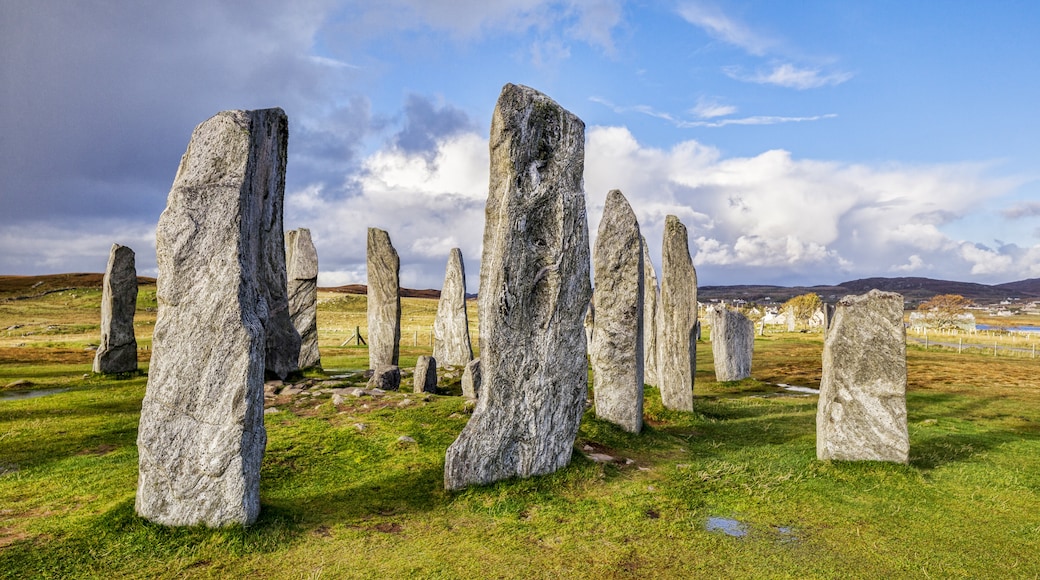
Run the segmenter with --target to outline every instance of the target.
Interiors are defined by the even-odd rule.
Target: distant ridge
[[[913,305],[939,294],[958,294],[982,304],[991,304],[1010,298],[1029,300],[1040,299],[1040,277],[995,285],[990,285],[916,277],[898,277],[894,278],[874,277],[848,281],[835,285],[800,286],[754,285],[707,286],[698,287],[698,297],[701,301],[742,299],[751,302],[764,302],[782,303],[792,297],[811,292],[818,293],[826,302],[833,302],[849,294],[861,294],[873,289],[897,292]],[[19,300],[33,298],[60,291],[79,288],[101,288],[103,277],[102,273],[67,273],[31,276],[0,275],[0,300]],[[428,298],[435,299],[440,297],[440,290],[401,288],[401,297]],[[364,295],[368,291],[366,285],[353,284],[319,289],[325,291]],[[139,285],[155,285],[155,278],[138,276]],[[467,298],[474,298],[475,294],[467,294]]]
[[[793,287],[741,285],[731,286],[706,286],[698,288],[698,297],[701,301],[710,300],[729,300],[742,299],[751,302],[784,302],[792,297],[811,292],[817,293],[827,302],[832,302],[850,294],[861,294],[873,289],[901,293],[910,304],[922,302],[940,294],[958,294],[982,304],[991,304],[1010,298],[1020,298],[1030,300],[1040,298],[1040,279],[1033,279],[996,285],[990,285],[916,277],[899,277],[893,278],[873,277],[842,282],[834,286],[797,286]]]
[[[1015,293],[1035,295],[1040,295],[1040,278],[1033,278],[1024,280],[996,285],[993,287],[1005,289],[1011,292]]]
[[[441,291],[433,289],[426,289],[420,290],[404,288],[400,288],[399,293],[401,297],[426,298],[438,299]],[[363,295],[367,295],[367,286],[359,284],[352,284],[336,287],[322,287],[318,290],[350,294]]]
[[[80,288],[101,288],[103,281],[103,273],[67,273],[63,274],[39,275],[33,276],[7,275],[0,275],[0,299],[15,300],[34,298],[61,291]],[[138,276],[138,285],[155,285],[155,278]]]

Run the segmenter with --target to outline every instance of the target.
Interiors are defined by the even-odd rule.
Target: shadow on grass
[[[201,527],[168,527],[152,523],[135,515],[134,498],[121,502],[111,509],[67,531],[17,542],[0,551],[0,570],[15,577],[62,578],[117,574],[138,575],[144,570],[163,570],[170,574],[192,567],[195,556],[203,545],[207,555],[238,557],[249,554],[273,552],[300,537],[301,531],[292,512],[276,506],[263,506],[259,519],[252,527],[234,526],[216,529]]]

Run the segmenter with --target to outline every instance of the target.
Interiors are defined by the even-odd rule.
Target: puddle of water
[[[35,398],[64,392],[70,390],[67,388],[54,388],[50,389],[22,390],[13,391],[0,392],[0,401],[21,400]]]
[[[709,517],[705,527],[706,531],[720,531],[730,536],[737,537],[745,537],[748,533],[745,525],[737,520],[728,518],[716,517]]]
[[[814,394],[818,395],[820,393],[819,389],[807,387],[791,385],[780,383],[776,385],[788,391],[809,394]]]

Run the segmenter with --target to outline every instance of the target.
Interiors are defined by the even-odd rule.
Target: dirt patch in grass
[[[110,444],[102,444],[96,447],[84,449],[76,454],[79,455],[97,455],[95,456],[105,455],[117,449],[117,446]]]

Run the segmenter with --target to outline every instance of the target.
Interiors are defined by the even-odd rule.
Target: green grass
[[[552,475],[447,493],[442,486],[444,452],[468,420],[469,407],[458,397],[393,393],[382,399],[358,398],[334,407],[328,396],[276,399],[280,413],[265,415],[269,440],[262,470],[260,520],[246,529],[165,528],[135,517],[133,509],[137,473],[136,428],[146,377],[114,379],[89,375],[90,352],[42,345],[0,349],[0,386],[19,380],[70,390],[38,399],[0,402],[0,578],[116,577],[455,578],[660,578],[718,576],[745,578],[1028,578],[1040,576],[1040,399],[1036,361],[909,348],[911,464],[820,462],[815,459],[815,397],[782,393],[771,382],[818,387],[822,336],[786,332],[757,339],[753,380],[714,383],[710,344],[700,343],[694,413],[664,410],[656,389],[647,389],[644,433],[634,436],[585,413],[571,465]],[[367,349],[338,345],[321,347],[326,369],[359,369],[367,366]],[[740,538],[705,529],[709,516],[737,519],[748,533]],[[363,315],[364,299],[324,311],[322,319]],[[580,452],[585,446],[618,458],[615,463],[595,464]],[[420,347],[402,347],[403,367],[429,351]],[[0,317],[3,329],[12,324],[9,312]],[[428,301],[418,318],[433,316]],[[414,444],[398,443],[401,434],[416,439]]]

